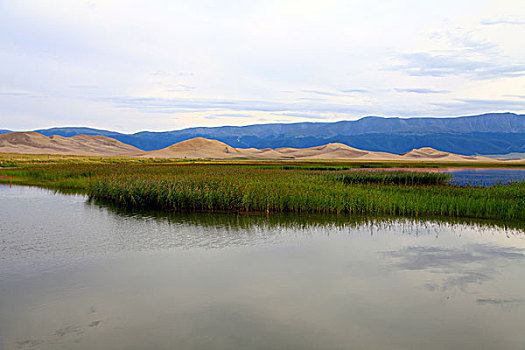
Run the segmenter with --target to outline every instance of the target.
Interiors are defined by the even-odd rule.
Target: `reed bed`
[[[143,208],[176,211],[212,211],[280,213],[324,213],[416,217],[434,216],[521,221],[525,221],[525,183],[486,187],[460,187],[447,185],[448,175],[436,173],[357,171],[347,170],[330,172],[299,169],[288,170],[240,167],[235,165],[207,164],[175,164],[75,163],[67,164],[36,165],[24,168],[0,169],[0,174],[10,175],[24,183],[60,189],[71,189],[86,193],[92,198],[131,208]]]
[[[373,184],[371,183],[387,185],[385,184],[404,185],[447,185],[451,178],[451,175],[444,173],[440,173],[397,171],[357,171],[348,173],[330,174],[326,178],[346,184]]]

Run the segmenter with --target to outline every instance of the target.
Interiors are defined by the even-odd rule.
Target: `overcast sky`
[[[195,126],[244,125],[256,123],[353,120],[368,115],[393,116],[453,116],[502,111],[525,113],[525,0],[466,1],[462,0],[416,1],[363,0],[277,1],[188,0],[184,1],[50,1],[0,0],[0,129],[25,130],[56,126],[86,126],[128,132],[143,130],[169,130]]]

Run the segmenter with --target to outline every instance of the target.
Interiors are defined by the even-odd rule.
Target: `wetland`
[[[33,160],[0,169],[0,242],[0,349],[86,349],[97,348],[134,349],[152,348],[165,349],[321,349],[492,348],[523,349],[525,342],[521,327],[525,320],[525,262],[524,191],[523,182],[479,186],[450,184],[451,176],[441,172],[367,171],[349,169],[289,168],[202,163],[129,162],[116,160],[66,160],[37,162]]]

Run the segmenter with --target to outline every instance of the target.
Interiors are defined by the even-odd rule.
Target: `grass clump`
[[[346,184],[383,184],[408,185],[412,186],[417,185],[442,185],[446,184],[450,181],[451,177],[449,174],[443,173],[438,173],[407,171],[356,171],[346,173],[332,174],[328,175],[329,179]]]

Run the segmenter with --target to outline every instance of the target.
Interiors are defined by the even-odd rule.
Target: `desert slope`
[[[408,160],[438,161],[478,161],[487,162],[502,161],[497,159],[480,156],[468,156],[455,154],[441,151],[434,149],[430,147],[422,147],[424,148],[414,149],[402,155],[402,158]]]
[[[354,148],[341,143],[331,143],[319,146],[306,148],[278,148],[274,149],[234,148],[223,142],[199,137],[180,142],[159,150],[145,152],[135,147],[105,136],[76,135],[71,137],[53,136],[45,136],[35,132],[15,132],[0,135],[0,153],[41,154],[91,156],[128,156],[133,157],[193,159],[257,159],[280,160],[336,160],[334,159],[371,161],[375,160],[460,162],[499,162],[504,160],[478,156],[467,156],[444,152],[428,147],[414,149],[402,155],[398,155],[385,152],[373,152]]]
[[[39,154],[66,155],[93,156],[136,156],[144,153],[143,151],[133,146],[125,144],[114,139],[102,136],[80,135],[76,135],[71,137],[53,136],[45,136],[35,132],[14,132],[0,135],[0,153]]]
[[[484,157],[465,156],[439,151],[429,147],[415,149],[403,155],[398,155],[385,152],[374,152],[357,149],[341,143],[332,143],[320,146],[307,148],[292,148],[262,149],[250,148],[244,149],[240,148],[236,149],[220,141],[198,137],[180,142],[163,149],[144,153],[141,157],[162,158],[186,158],[209,159],[246,159],[297,160],[317,159],[322,160],[346,159],[351,160],[386,160],[409,161],[441,161],[462,162],[467,161],[496,162],[501,160]]]
[[[280,148],[275,150],[295,159],[355,159],[372,160],[376,159],[385,160],[395,160],[401,158],[397,155],[381,152],[372,152],[354,148],[341,143],[331,143],[317,147],[303,148]]]
[[[255,149],[257,148],[241,149],[243,148],[236,149],[220,141],[198,137],[192,139],[180,142],[161,150],[146,152],[142,157],[163,158],[195,158],[204,159],[208,158],[219,159],[237,159],[241,158],[256,159],[268,159],[277,160],[294,159],[298,160],[305,159],[401,159],[399,156],[386,153],[362,151],[339,143],[333,143],[315,147],[301,148]]]
[[[245,156],[239,151],[220,141],[199,137],[184,141],[183,141],[159,150],[146,152],[143,156],[145,157],[158,158],[193,158],[204,159],[208,158],[221,159],[227,159],[243,157]]]

